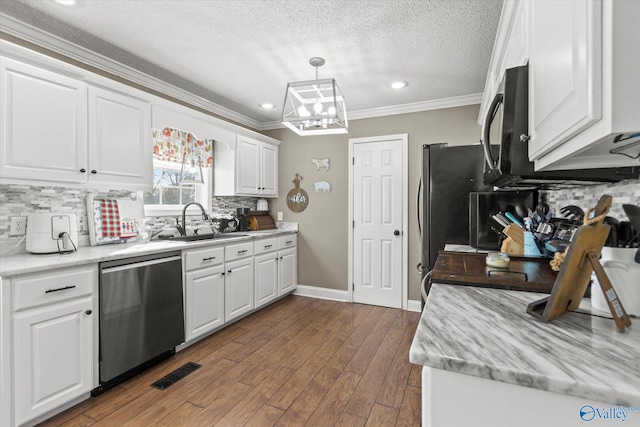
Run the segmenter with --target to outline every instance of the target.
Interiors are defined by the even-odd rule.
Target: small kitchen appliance
[[[262,198],[260,198],[257,202],[257,211],[267,211],[268,209],[268,203],[266,199]]]
[[[78,241],[77,224],[76,215],[72,213],[35,213],[29,214],[27,218],[26,241],[26,251],[36,254],[69,253],[77,250]]]
[[[248,226],[247,219],[248,221],[248,216],[250,213],[250,209],[248,208],[240,207],[242,208],[237,208],[237,212],[236,217],[238,222],[237,227],[237,231],[246,231],[248,230]]]
[[[528,89],[529,85],[528,65],[506,69],[501,85],[490,106],[483,127],[483,141],[485,145],[485,169],[483,179],[485,184],[502,187],[523,187],[552,188],[562,185],[604,182],[616,182],[626,179],[637,179],[640,173],[640,167],[603,168],[553,171],[535,171],[533,162],[529,160],[528,151],[529,125],[528,121],[529,107]],[[489,149],[490,144],[499,145],[499,152],[497,156]]]

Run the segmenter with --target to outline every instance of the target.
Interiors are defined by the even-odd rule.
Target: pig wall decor
[[[331,190],[331,185],[326,181],[316,181],[318,182],[314,182],[314,187],[316,192],[320,192],[321,191],[326,192],[330,192]]]

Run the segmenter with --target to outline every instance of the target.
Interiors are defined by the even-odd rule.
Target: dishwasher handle
[[[179,260],[181,260],[181,256],[177,255],[176,256],[160,258],[146,261],[130,263],[125,265],[117,266],[102,268],[102,273],[105,274],[136,268],[159,264]]]

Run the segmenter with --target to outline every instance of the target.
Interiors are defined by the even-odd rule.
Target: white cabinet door
[[[15,422],[19,424],[43,414],[91,390],[93,370],[93,329],[92,298],[89,297],[18,313],[14,315],[14,337],[18,337],[14,342],[15,386]]]
[[[254,309],[253,286],[254,277],[253,272],[253,258],[251,257],[226,263],[225,268],[225,317],[226,321],[230,321],[243,315]]]
[[[126,95],[96,87],[90,86],[88,91],[89,101],[89,145],[90,149],[89,168],[89,178],[91,182],[127,184],[127,189],[150,190],[152,185],[152,148],[151,125],[151,108],[149,103]]]
[[[529,128],[531,139],[529,145],[529,157],[533,160],[553,149],[599,120],[602,114],[601,98],[602,94],[602,78],[601,74],[602,62],[602,2],[591,0],[563,0],[561,1],[535,1],[530,4],[531,27],[530,42],[529,97],[531,101],[529,112]]]
[[[219,265],[213,267],[201,269],[193,272],[186,273],[185,278],[185,285],[186,317],[185,321],[186,333],[186,342],[206,333],[224,324],[224,265]]]
[[[11,178],[52,181],[85,182],[88,170],[87,159],[87,88],[85,83],[66,76],[8,58],[2,57],[0,62],[1,72],[0,92],[2,92],[0,118],[1,137],[0,144],[0,177]]]
[[[261,176],[260,195],[277,197],[278,175],[278,147],[269,144],[262,143],[261,148],[261,165],[262,167]]]
[[[254,283],[255,291],[255,308],[258,308],[277,298],[278,294],[278,257],[276,252],[272,252],[254,257],[254,275],[255,279]]]
[[[243,195],[256,195],[260,193],[260,175],[261,171],[260,162],[260,149],[261,145],[260,141],[254,140],[246,137],[238,136],[237,144],[236,163],[236,193]]]
[[[296,289],[297,285],[297,252],[296,248],[292,248],[279,251],[278,256],[279,263],[278,268],[278,280],[279,294],[282,295]]]

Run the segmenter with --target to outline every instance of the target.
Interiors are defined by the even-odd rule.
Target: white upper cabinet
[[[636,33],[637,22],[640,18],[640,1],[588,0],[530,1],[505,1],[480,110],[479,122],[483,121],[493,96],[497,91],[505,69],[529,63],[529,158],[535,162],[536,170],[552,170],[636,166],[640,166],[640,120],[640,50],[640,38]]]
[[[278,141],[263,141],[238,134],[235,146],[224,144],[214,144],[214,196],[224,196],[237,195],[250,196],[277,197],[278,169]]]
[[[1,139],[0,174],[1,178],[10,178],[57,181],[81,183],[87,180],[87,85],[79,80],[29,64],[21,62],[5,57],[0,57],[0,73],[2,94],[0,116]]]
[[[150,188],[152,172],[151,107],[148,102],[126,95],[96,87],[89,86],[89,179],[95,182],[127,184],[127,188],[144,190]]]
[[[236,164],[237,182],[236,193],[243,195],[277,196],[277,147],[273,145],[239,135],[237,143],[237,157]]]
[[[3,157],[0,161],[0,175],[5,181],[39,185],[46,184],[85,186],[114,189],[141,190],[150,189],[152,184],[152,152],[150,103],[134,96],[141,92],[62,62],[3,42],[2,53],[20,58],[0,57],[1,86],[3,94],[0,113],[1,131],[0,149]],[[86,81],[97,83],[105,87],[94,86]]]
[[[602,118],[602,84],[601,65],[602,44],[601,33],[602,27],[601,2],[589,0],[572,0],[570,1],[541,1],[531,5],[530,71],[530,97],[532,102],[529,114],[531,140],[529,146],[529,158],[536,159],[590,126]]]

